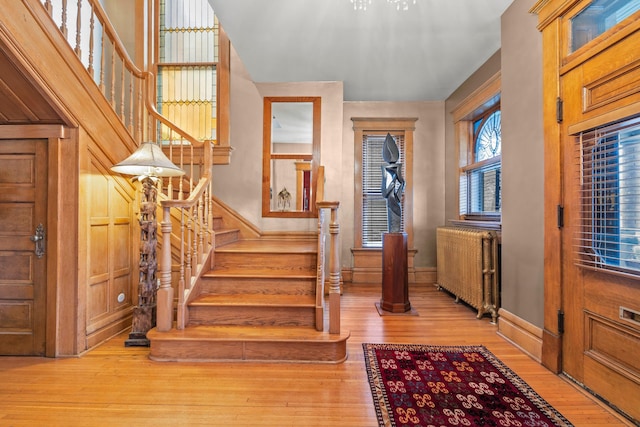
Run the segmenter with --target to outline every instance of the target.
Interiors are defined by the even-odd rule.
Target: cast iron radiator
[[[491,314],[493,324],[497,320],[500,298],[498,282],[498,248],[497,235],[495,231],[458,227],[437,227],[437,287],[447,290],[456,297],[456,302],[462,300],[479,311],[476,317],[480,318],[487,314]]]

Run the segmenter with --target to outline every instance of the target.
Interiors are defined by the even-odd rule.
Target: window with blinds
[[[157,108],[159,112],[196,138],[202,140],[217,140],[217,89],[218,35],[219,25],[208,0],[160,0],[160,19]]]
[[[382,185],[382,168],[385,163],[382,156],[382,150],[386,134],[374,135],[367,134],[363,135],[362,152],[362,246],[366,248],[382,248],[382,233],[388,231],[386,200],[382,195],[381,189]],[[400,134],[392,134],[399,149],[402,175],[405,176],[405,158],[404,135]],[[405,211],[404,206],[404,193],[402,199],[402,210],[401,227],[405,231],[404,220]]]
[[[631,274],[635,276],[640,275],[640,118],[635,118],[621,123],[581,133],[578,137],[576,143],[580,174],[579,183],[580,198],[578,231],[575,237],[575,245],[577,264],[587,268]]]

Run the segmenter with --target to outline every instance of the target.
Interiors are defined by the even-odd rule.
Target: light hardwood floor
[[[159,363],[148,360],[148,348],[125,348],[123,344],[128,334],[121,334],[80,358],[57,359],[0,357],[0,426],[306,426],[377,427],[377,421],[363,361],[362,343],[405,343],[445,345],[484,345],[528,383],[576,426],[603,426],[630,425],[562,378],[553,374],[496,334],[496,326],[490,325],[488,319],[476,320],[474,310],[453,302],[453,298],[429,285],[412,286],[409,299],[419,316],[379,316],[374,304],[380,300],[380,285],[346,285],[342,301],[342,327],[351,331],[348,347],[348,360],[341,364],[213,363]]]

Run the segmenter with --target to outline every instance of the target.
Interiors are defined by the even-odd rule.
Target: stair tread
[[[186,340],[231,341],[290,342],[333,342],[345,340],[350,336],[350,331],[343,331],[339,334],[330,334],[326,332],[318,331],[310,327],[272,326],[235,326],[223,325],[219,326],[203,325],[193,325],[181,330],[175,329],[165,332],[158,332],[155,328],[148,332],[153,340]]]
[[[220,305],[251,306],[289,306],[293,307],[310,306],[315,306],[315,297],[310,295],[265,294],[202,294],[188,305],[193,306]]]
[[[218,277],[257,278],[280,278],[280,277],[288,279],[296,278],[307,279],[316,279],[316,273],[301,274],[299,271],[291,270],[280,270],[276,272],[271,268],[265,267],[246,268],[230,266],[216,266],[215,269],[209,271],[203,274],[203,277]]]
[[[260,253],[293,253],[297,254],[304,253],[317,253],[317,242],[312,240],[297,240],[275,239],[262,239],[241,239],[216,249],[216,252]]]

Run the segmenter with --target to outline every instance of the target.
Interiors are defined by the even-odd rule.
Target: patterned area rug
[[[543,399],[519,377],[483,346],[445,346],[374,344],[363,344],[368,377],[380,426],[434,426],[572,426],[569,422]]]

